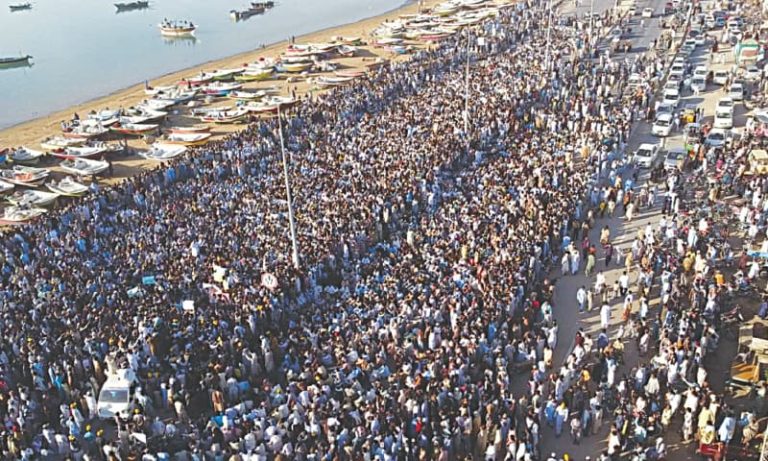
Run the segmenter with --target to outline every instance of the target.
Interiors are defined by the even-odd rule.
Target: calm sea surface
[[[0,129],[68,107],[163,74],[253,49],[259,46],[329,27],[357,21],[386,12],[404,4],[406,0],[278,0],[272,10],[244,21],[234,22],[229,15],[231,9],[243,10],[250,0],[151,0],[149,9],[117,13],[114,2],[128,2],[133,0],[30,0],[34,7],[29,11],[10,12],[7,3],[20,3],[28,0],[0,1],[0,57],[30,54],[34,57],[32,67],[0,69]],[[163,18],[191,20],[198,26],[194,40],[162,38],[157,25]]]

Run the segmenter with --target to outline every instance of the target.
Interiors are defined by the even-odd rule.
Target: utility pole
[[[469,119],[469,115],[470,77],[469,73],[470,65],[470,45],[471,31],[469,27],[467,27],[466,54],[465,79],[465,86],[464,123],[464,130],[466,138],[466,151],[469,155],[470,147]]]
[[[546,45],[545,62],[545,70],[549,72],[550,66],[550,43],[552,24],[552,7],[551,0],[548,0],[547,5],[548,18],[547,27]]]
[[[279,134],[283,167],[284,176],[288,208],[290,231],[292,246],[292,261],[295,269],[299,269],[300,265],[299,258],[299,249],[296,234],[295,220],[294,219],[292,198],[287,160],[284,143],[284,139],[282,127],[282,117],[280,108],[281,104],[278,103],[277,110]]]

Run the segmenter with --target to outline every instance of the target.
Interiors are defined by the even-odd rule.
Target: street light
[[[471,31],[469,27],[467,28],[466,53],[465,80],[465,104],[463,117],[464,119],[464,130],[466,138],[466,151],[469,155],[470,147],[469,120],[469,97],[470,93],[469,82],[470,54],[470,47]]]
[[[296,231],[293,211],[292,198],[288,170],[281,119],[281,104],[278,103],[277,108],[279,135],[282,159],[286,193],[288,204],[289,221],[292,247],[292,261],[295,269],[299,269],[299,249],[296,235]]]

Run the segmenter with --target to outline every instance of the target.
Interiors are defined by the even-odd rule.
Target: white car
[[[744,72],[744,78],[748,81],[759,81],[762,77],[762,71],[756,66],[753,65],[746,68]]]
[[[680,86],[679,82],[671,81],[667,81],[664,86],[663,90],[673,89],[674,90],[679,90]]]
[[[730,97],[725,97],[718,100],[715,110],[726,109],[732,112],[733,112],[735,104],[734,100]]]
[[[662,102],[669,104],[674,107],[678,105],[680,101],[680,94],[679,90],[675,89],[666,89],[663,94]]]
[[[636,166],[640,168],[652,168],[657,163],[659,151],[659,144],[654,144],[645,143],[640,145],[636,152],[633,160]]]
[[[674,64],[670,69],[670,75],[680,75],[680,76],[684,75],[685,71],[685,69],[684,65],[680,64]]]
[[[706,77],[708,73],[708,69],[707,67],[703,65],[699,65],[694,69],[693,74],[694,77],[699,77],[706,78]]]
[[[684,149],[678,148],[674,148],[669,151],[666,155],[664,162],[664,169],[668,171],[671,170],[680,170],[684,167],[686,153]]]
[[[673,65],[679,65],[684,66],[686,63],[686,58],[681,56],[677,56],[679,57],[675,57],[673,61]]]
[[[672,125],[672,114],[666,113],[658,115],[651,129],[652,134],[659,137],[665,137],[669,136],[671,131]]]
[[[730,109],[716,109],[714,118],[713,127],[719,129],[729,129],[733,128],[733,111]]]
[[[742,83],[733,83],[730,88],[729,97],[736,101],[740,101],[744,99],[744,89]]]
[[[97,414],[100,419],[112,419],[116,416],[126,419],[131,418],[131,413],[135,405],[134,397],[135,395],[135,388],[137,381],[134,372],[130,369],[120,369],[117,373],[109,376],[100,390],[97,405]]]
[[[705,78],[697,76],[695,76],[691,81],[691,87],[692,91],[697,92],[704,92],[706,89],[706,82]]]
[[[723,86],[726,85],[729,76],[729,72],[725,70],[718,70],[713,73],[713,81],[715,84]]]
[[[630,16],[634,16],[638,14],[638,11],[636,5],[633,5],[628,8],[628,13]]]
[[[713,128],[708,134],[705,140],[705,145],[713,147],[720,147],[725,145],[727,137],[725,130],[720,128]]]
[[[697,48],[696,47],[696,40],[692,38],[690,38],[685,40],[683,47],[689,47],[693,49]]]
[[[642,17],[645,18],[652,18],[654,14],[654,9],[652,8],[644,8],[642,12]]]

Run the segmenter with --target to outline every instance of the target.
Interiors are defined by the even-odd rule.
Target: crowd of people
[[[615,375],[617,344],[582,334],[564,368],[555,373],[552,357],[559,340],[549,273],[564,257],[594,261],[595,246],[583,240],[610,199],[631,216],[636,201],[618,158],[634,120],[647,108],[647,94],[626,105],[620,95],[632,72],[662,72],[657,59],[592,59],[594,42],[569,25],[547,29],[548,10],[531,0],[475,28],[468,80],[464,72],[466,34],[415,54],[409,62],[388,65],[359,83],[301,103],[283,119],[301,264],[292,262],[277,120],[264,120],[171,164],[107,188],[94,187],[91,197],[68,205],[33,226],[4,232],[0,248],[0,384],[1,450],[3,459],[355,460],[436,459],[539,459],[542,424],[592,431],[611,398],[622,411],[606,457],[633,442],[638,427],[646,428],[646,439],[658,436],[668,402],[666,386],[699,375],[698,364],[716,338],[713,319],[698,309],[708,305],[705,278],[677,282],[681,257],[693,258],[705,240],[665,248],[685,227],[670,223],[644,233],[623,257],[629,271],[641,271],[640,303],[656,277],[661,277],[666,302],[661,324],[641,315],[623,335],[661,341],[656,371],[645,365],[624,380]],[[129,409],[104,422],[97,407],[102,384],[122,369],[136,376]],[[717,404],[704,385],[695,395],[694,413]],[[513,375],[532,371],[527,391],[513,392]],[[583,290],[596,307],[608,289]],[[682,302],[684,287],[696,294],[692,308]],[[465,81],[469,80],[469,113],[464,115]],[[586,376],[584,367],[596,352],[600,358]],[[721,406],[712,423],[729,411]],[[567,258],[569,269],[581,264]]]

